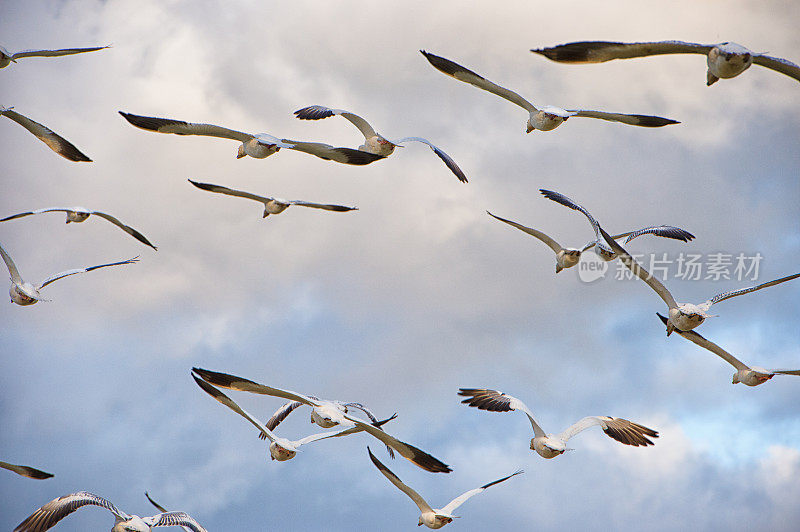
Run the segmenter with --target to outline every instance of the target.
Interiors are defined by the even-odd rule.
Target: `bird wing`
[[[220,403],[226,406],[246,419],[260,430],[263,435],[273,443],[277,438],[274,433],[261,424],[258,420],[243,409],[234,401],[218,389],[194,375],[192,375],[197,384],[205,391]]]
[[[55,475],[34,468],[29,466],[17,465],[12,464],[0,461],[0,468],[6,469],[19,475],[33,479],[45,479],[53,477]]]
[[[27,50],[14,53],[10,56],[13,61],[19,58],[30,57],[45,57],[69,55],[100,50],[110,48],[110,45],[105,46],[82,48],[59,49],[53,50]]]
[[[377,136],[377,132],[372,127],[365,119],[351,112],[340,109],[333,109],[319,105],[313,105],[296,111],[294,113],[298,119],[305,120],[315,120],[322,119],[336,115],[340,115],[355,125],[366,139]]]
[[[359,209],[356,207],[345,206],[333,204],[323,204],[317,203],[298,200],[295,200],[287,202],[293,205],[301,206],[325,210],[341,212],[345,212],[355,210]]]
[[[528,417],[536,437],[542,437],[546,435],[545,433],[535,420],[531,411],[521,400],[497,390],[465,388],[460,388],[458,394],[469,398],[461,401],[463,404],[483,410],[495,412],[506,412],[514,410],[518,410],[524,412]]]
[[[669,308],[677,308],[677,303],[672,295],[662,283],[654,276],[638,264],[633,257],[618,244],[602,227],[598,226],[603,237],[613,251],[617,253],[620,259],[632,272],[649,286],[659,295]]]
[[[623,59],[665,54],[690,53],[707,54],[716,45],[710,44],[701,44],[678,41],[645,42],[631,43],[600,41],[583,41],[559,45],[558,46],[539,49],[531,49],[531,52],[537,53],[557,62],[576,63],[598,63],[616,59]]]
[[[731,298],[734,297],[752,292],[768,287],[772,286],[800,277],[800,273],[791,275],[764,283],[751,287],[725,292],[715,296],[706,302],[712,305]]]
[[[581,212],[586,216],[595,232],[597,241],[599,241],[601,237],[599,230],[599,224],[591,214],[583,207],[564,195],[554,191],[544,189],[540,189],[540,193],[547,198],[571,209]]]
[[[157,251],[157,247],[150,242],[145,236],[135,229],[123,223],[115,217],[103,212],[97,211],[92,211],[91,214],[98,216],[112,223],[142,243],[153,248]]]
[[[292,145],[286,148],[314,155],[325,160],[330,160],[344,164],[357,165],[365,165],[384,158],[384,156],[355,149],[340,147],[334,147],[328,144],[311,142],[303,142],[286,139],[281,139],[282,142]]]
[[[119,111],[119,114],[125,118],[128,122],[137,127],[145,130],[163,133],[169,133],[181,135],[192,135],[209,136],[237,140],[241,142],[246,142],[255,137],[255,135],[234,130],[210,124],[200,123],[192,123],[173,119],[141,116]]]
[[[777,369],[776,369],[771,369],[773,370],[767,370],[771,373],[775,374],[794,375],[800,375],[800,370]]]
[[[695,236],[689,232],[674,226],[663,225],[659,226],[653,226],[647,227],[622,235],[611,237],[617,240],[624,236],[628,237],[625,242],[626,244],[637,237],[647,234],[652,234],[657,236],[679,240],[686,242],[693,240]]]
[[[466,183],[467,179],[465,175],[454,160],[449,155],[426,139],[419,137],[405,137],[396,141],[390,141],[394,144],[399,145],[404,142],[411,141],[419,142],[425,144],[430,147],[433,152],[437,155],[461,182]]]
[[[493,215],[490,211],[485,211],[492,217],[508,224],[540,240],[557,253],[563,249],[563,248],[560,244],[550,237],[542,232],[506,219]]]
[[[293,411],[304,404],[304,403],[297,401],[289,401],[280,407],[268,420],[265,425],[268,429],[273,430]]]
[[[582,419],[574,424],[558,435],[558,438],[565,442],[577,434],[588,428],[596,425],[600,425],[605,433],[610,437],[624,444],[634,446],[644,446],[653,445],[653,442],[647,438],[658,438],[658,432],[638,424],[625,419],[606,416],[601,416],[597,417],[591,416]]]
[[[518,470],[510,475],[486,484],[478,488],[466,492],[454,499],[440,510],[442,513],[451,515],[453,511],[465,502],[470,498],[484,491],[489,487],[505,481],[512,477],[525,472],[522,470]]]
[[[193,532],[207,532],[205,528],[200,525],[196,520],[184,512],[166,512],[149,517],[143,518],[143,522],[152,527],[161,527],[180,526]]]
[[[755,54],[753,57],[753,63],[772,69],[800,81],[800,66],[788,60],[774,57],[762,54]]]
[[[693,330],[687,331],[683,331],[676,328],[675,332],[679,334],[683,337],[699,346],[704,348],[719,356],[733,366],[736,370],[746,370],[750,369],[749,367],[731,354]],[[658,316],[666,326],[669,320],[657,312]]]
[[[404,457],[419,467],[430,472],[439,472],[448,473],[453,470],[446,464],[429,454],[411,445],[401,441],[386,433],[380,428],[365,422],[346,413],[342,415],[352,422],[358,427],[367,432],[398,452]]]
[[[271,201],[274,198],[265,197],[239,190],[233,189],[218,185],[206,183],[196,182],[189,179],[188,181],[198,188],[206,191],[240,197],[249,199],[264,203]]]
[[[568,111],[572,116],[593,118],[624,123],[630,125],[646,127],[660,127],[673,124],[677,124],[681,122],[672,119],[656,116],[649,115],[631,114],[613,113],[593,110],[573,109]]]
[[[84,154],[70,142],[45,126],[26,117],[10,109],[0,109],[0,115],[5,116],[14,121],[26,129],[49,147],[59,155],[69,160],[77,162],[92,162],[92,160]]]
[[[379,471],[393,484],[404,493],[410,497],[418,507],[421,513],[432,512],[433,510],[431,506],[414,490],[401,481],[399,478],[372,454],[370,449],[367,446],[370,459]]]
[[[43,532],[53,527],[61,520],[78,509],[87,505],[99,506],[108,510],[123,521],[132,518],[118,509],[109,501],[102,497],[88,492],[76,492],[50,501],[38,509],[15,528],[13,532]]]
[[[145,492],[146,497],[150,503],[160,511],[160,512],[165,513],[168,511],[162,506],[155,501],[149,496],[148,492]]]
[[[101,268],[112,266],[131,264],[138,262],[138,257],[134,257],[134,258],[122,261],[88,267],[87,268],[68,270],[51,276],[46,279],[39,285],[38,289],[42,289],[49,284],[64,277],[76,274],[92,271]]]
[[[534,112],[538,110],[535,106],[520,95],[515,92],[500,86],[484,78],[478,74],[454,62],[442,57],[420,50],[426,59],[438,70],[456,79],[470,84],[499,96],[525,109],[530,112]]]
[[[23,212],[0,219],[0,222],[7,221],[31,215],[49,212],[71,212],[73,209],[65,208],[47,208],[31,211]]]
[[[21,277],[15,264],[10,256],[3,248],[0,244],[0,253],[8,269],[12,281],[16,284],[21,284],[24,282]]]
[[[314,407],[323,405],[321,401],[312,398],[292,391],[274,388],[251,381],[247,379],[228,374],[203,369],[195,367],[191,370],[208,383],[221,387],[239,391],[244,391],[258,394],[284,398],[293,401],[298,401],[304,404]]]

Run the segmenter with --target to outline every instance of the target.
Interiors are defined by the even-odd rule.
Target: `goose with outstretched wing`
[[[625,419],[606,416],[592,416],[583,418],[559,434],[546,434],[535,420],[531,411],[521,400],[497,390],[469,388],[460,388],[458,394],[467,398],[462,403],[483,410],[494,412],[508,412],[517,410],[525,413],[529,420],[533,429],[534,436],[531,440],[530,449],[546,459],[554,458],[569,450],[566,445],[569,439],[586,429],[595,426],[600,426],[605,434],[617,441],[626,445],[635,446],[645,446],[654,445],[650,438],[658,438],[658,432],[634,422]]]
[[[660,127],[680,122],[671,119],[648,115],[613,113],[593,110],[577,109],[570,110],[552,106],[537,107],[515,92],[500,86],[486,79],[480,75],[448,59],[420,50],[426,59],[438,70],[458,80],[472,85],[501,97],[519,106],[528,111],[529,115],[526,125],[526,132],[529,133],[534,130],[545,131],[553,130],[571,117],[583,117],[594,118],[637,126],[648,127]]]
[[[554,61],[574,64],[599,63],[617,59],[634,58],[668,54],[685,54],[689,53],[705,55],[707,59],[707,86],[711,85],[720,79],[729,79],[737,76],[749,68],[753,63],[786,75],[800,82],[800,66],[788,60],[761,53],[756,53],[737,43],[729,42],[714,44],[703,44],[671,40],[654,42],[635,42],[631,43],[602,41],[583,41],[530,50]]]
[[[318,120],[337,115],[342,116],[358,128],[365,138],[364,144],[360,146],[359,150],[387,157],[392,154],[397,147],[403,147],[403,142],[419,142],[428,146],[445,164],[460,181],[466,183],[467,179],[464,173],[449,155],[426,139],[419,137],[406,137],[395,140],[389,140],[377,133],[371,125],[363,118],[351,112],[340,109],[333,109],[319,105],[314,105],[295,111],[294,115],[300,120]]]
[[[237,158],[248,156],[261,159],[265,158],[276,153],[282,148],[298,151],[314,155],[322,159],[353,165],[365,165],[383,158],[383,156],[349,148],[335,147],[323,143],[305,142],[286,139],[281,139],[265,133],[257,134],[251,134],[211,124],[195,123],[172,119],[142,116],[120,111],[120,115],[133,125],[144,130],[169,134],[207,136],[234,140],[241,143],[238,149]]]

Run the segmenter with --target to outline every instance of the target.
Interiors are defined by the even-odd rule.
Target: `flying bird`
[[[88,505],[98,506],[111,512],[115,518],[115,523],[110,532],[150,532],[152,528],[161,527],[182,526],[193,532],[207,532],[195,519],[183,512],[167,512],[144,518],[134,515],[129,515],[121,511],[112,503],[103,497],[87,492],[76,492],[53,500],[42,506],[15,528],[13,532],[43,532],[51,528],[68,515],[81,508]]]
[[[240,197],[257,201],[264,204],[264,208],[263,219],[272,214],[279,214],[291,206],[294,205],[339,212],[345,212],[355,210],[359,208],[346,206],[330,204],[322,204],[296,200],[286,200],[278,198],[266,197],[260,196],[243,191],[228,188],[223,186],[206,183],[196,182],[189,179],[188,181],[196,187],[206,191]]]
[[[40,123],[36,122],[13,110],[13,107],[0,107],[0,116],[4,116],[17,123],[26,129],[49,147],[56,153],[69,160],[77,162],[93,162],[90,158],[85,155],[67,140]]]
[[[358,128],[365,138],[364,144],[360,146],[359,150],[387,157],[393,153],[396,147],[402,147],[403,142],[419,142],[428,146],[438,156],[460,181],[466,183],[467,179],[463,172],[449,155],[426,139],[419,137],[405,137],[398,140],[388,140],[374,130],[370,124],[363,118],[346,110],[329,108],[319,105],[313,105],[293,112],[300,120],[316,120],[338,115],[342,116]]]
[[[420,50],[421,52],[436,69],[456,79],[473,85],[503,98],[521,107],[529,112],[526,132],[529,133],[534,130],[547,131],[552,130],[572,116],[595,118],[638,126],[649,127],[658,127],[680,123],[674,120],[657,116],[613,113],[592,110],[576,109],[568,110],[553,106],[545,106],[538,108],[515,92],[500,86],[484,78],[478,74],[445,58]]]
[[[384,443],[421,468],[431,472],[443,472],[448,473],[452,470],[444,463],[427,453],[409,444],[398,440],[372,424],[364,422],[345,411],[344,403],[333,401],[317,400],[299,393],[266,386],[240,377],[193,367],[192,371],[208,383],[219,387],[282,398],[292,401],[296,401],[312,407],[312,421],[323,428],[330,428],[337,425],[341,425],[362,430],[367,432]]]
[[[599,231],[599,224],[593,216],[586,209],[563,194],[553,191],[544,189],[540,189],[540,193],[549,199],[569,208],[582,213],[587,218],[595,233],[595,240],[586,245],[582,251],[585,251],[593,246],[597,255],[605,261],[609,261],[615,259],[618,255],[615,251],[604,244],[603,239]],[[666,225],[652,226],[619,235],[611,237],[616,240],[623,236],[627,236],[626,243],[641,235],[648,234],[688,242],[695,238],[691,233],[680,228]]]
[[[0,45],[0,68],[4,68],[8,66],[12,63],[16,63],[18,59],[28,57],[49,57],[69,55],[100,50],[110,48],[110,45],[105,46],[82,48],[47,50],[28,50],[12,53]]]
[[[21,476],[33,479],[45,479],[53,477],[55,475],[34,468],[29,466],[16,465],[0,461],[0,468],[2,468],[13,472]]]
[[[598,255],[605,260],[611,260],[605,250],[596,246],[598,241],[594,240],[585,245],[582,249],[574,248],[566,248],[545,233],[518,223],[495,215],[488,211],[487,212],[490,216],[522,231],[538,239],[544,243],[554,251],[556,255],[556,263],[555,270],[557,274],[564,269],[572,267],[578,263],[583,252],[593,247]],[[654,226],[635,231],[631,231],[612,236],[612,238],[617,239],[628,237],[629,240],[643,234],[655,234],[656,230],[663,232],[669,231],[673,229],[678,229],[671,226]],[[657,236],[665,236],[661,234]]]
[[[230,139],[241,142],[238,151],[237,158],[248,156],[261,159],[269,156],[284,148],[308,153],[323,159],[351,165],[365,165],[383,158],[383,156],[348,148],[336,147],[321,143],[304,142],[278,138],[265,133],[257,134],[250,134],[210,124],[192,123],[171,119],[141,116],[127,113],[120,111],[119,113],[131,124],[144,130],[182,135],[196,135]]]
[[[650,438],[658,438],[658,432],[625,419],[606,416],[593,416],[583,418],[559,434],[546,434],[534,419],[532,412],[521,400],[496,390],[465,388],[460,388],[458,394],[467,397],[462,403],[483,410],[495,412],[506,412],[517,410],[524,412],[528,417],[534,432],[534,437],[531,441],[530,448],[547,460],[563,454],[567,449],[566,444],[569,439],[588,428],[599,425],[608,436],[625,445],[638,446],[654,445]]]
[[[7,221],[31,215],[50,212],[62,212],[66,213],[66,223],[79,223],[88,219],[91,215],[95,215],[108,221],[117,226],[130,235],[144,244],[151,247],[155,250],[157,249],[143,234],[131,227],[122,223],[120,220],[106,213],[98,211],[92,211],[83,207],[59,208],[46,208],[20,213],[0,219],[0,222]]]
[[[757,386],[766,382],[776,375],[800,375],[800,369],[796,370],[780,369],[767,369],[756,366],[749,366],[745,364],[713,342],[707,339],[694,331],[686,331],[676,330],[677,333],[695,344],[708,350],[717,355],[730,364],[737,370],[734,374],[732,380],[732,384],[742,383],[748,386]],[[668,325],[668,318],[658,313],[658,316],[665,325]]]
[[[782,283],[800,277],[800,273],[791,275],[754,286],[721,293],[702,303],[697,304],[687,303],[678,303],[666,287],[654,276],[645,269],[612,238],[602,227],[598,226],[599,230],[606,241],[617,254],[622,262],[638,277],[654,290],[668,306],[669,313],[666,331],[668,337],[674,330],[685,331],[690,331],[704,322],[706,318],[715,316],[708,314],[710,307],[715,304],[737,296],[745,294]]]
[[[473,496],[483,492],[488,488],[524,472],[519,470],[507,476],[466,492],[451,501],[445,506],[440,509],[434,509],[414,490],[401,481],[396,475],[374,456],[367,446],[369,456],[373,463],[384,476],[393,484],[404,493],[409,496],[418,507],[420,511],[418,526],[424,525],[432,529],[438,529],[453,521],[457,516],[452,514],[456,509]]]
[[[738,76],[753,64],[757,64],[784,74],[800,81],[800,66],[788,60],[754,52],[741,45],[731,42],[725,42],[717,44],[703,44],[678,41],[668,41],[631,43],[600,41],[585,41],[571,43],[530,51],[544,56],[554,61],[568,63],[598,63],[616,59],[625,59],[655,55],[695,53],[707,56],[707,85],[710,86],[721,78],[726,79]]]
[[[49,301],[41,297],[40,290],[49,284],[64,277],[80,273],[92,271],[104,267],[130,264],[138,262],[138,257],[118,262],[93,266],[85,268],[68,270],[49,277],[37,286],[22,279],[14,262],[5,250],[0,245],[0,253],[9,271],[11,283],[9,291],[12,302],[22,306],[32,305],[40,301]]]
[[[249,421],[258,428],[264,438],[270,440],[269,451],[272,460],[285,461],[294,458],[300,446],[322,439],[347,435],[360,431],[361,429],[352,428],[339,432],[324,432],[311,435],[298,440],[290,440],[276,435],[226,395],[215,387],[194,375],[192,375],[196,383],[207,393],[215,399]]]

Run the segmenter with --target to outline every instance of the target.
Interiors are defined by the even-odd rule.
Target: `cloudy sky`
[[[540,197],[539,188],[555,189],[582,203],[612,232],[663,223],[683,226],[698,237],[690,244],[642,237],[629,249],[675,261],[682,254],[760,256],[758,283],[800,270],[800,85],[790,78],[757,66],[736,78],[705,87],[705,59],[700,55],[666,56],[585,66],[557,65],[528,50],[581,39],[732,41],[800,62],[800,4],[792,1],[552,2],[402,2],[8,1],[0,7],[0,44],[12,50],[114,44],[110,50],[56,59],[24,59],[0,72],[0,102],[51,127],[95,160],[92,164],[67,162],[11,121],[0,119],[1,216],[43,207],[80,205],[113,214],[143,232],[160,248],[155,253],[101,219],[67,227],[58,213],[0,223],[0,240],[26,279],[37,282],[56,272],[141,255],[139,264],[74,276],[45,288],[49,303],[0,306],[0,460],[43,468],[56,476],[43,482],[0,473],[0,530],[10,530],[44,502],[81,489],[104,496],[129,513],[152,515],[144,490],[169,508],[188,511],[209,530],[415,530],[418,512],[367,460],[366,444],[386,459],[378,443],[364,434],[310,445],[289,462],[272,462],[253,428],[199,390],[188,373],[195,365],[310,394],[365,403],[380,417],[399,414],[386,430],[444,460],[455,470],[449,475],[427,473],[400,459],[385,463],[435,505],[522,467],[527,472],[461,506],[452,530],[617,529],[791,530],[800,522],[800,379],[781,376],[758,388],[731,385],[732,367],[676,335],[667,338],[655,314],[664,303],[640,281],[616,280],[617,262],[597,282],[583,282],[576,268],[554,275],[554,254],[540,242],[485,215],[486,210],[547,232],[566,245],[580,246],[593,236],[583,216]],[[128,125],[116,111],[218,124],[240,130],[353,147],[363,142],[357,130],[341,118],[301,123],[291,112],[312,103],[347,109],[366,117],[385,137],[424,136],[448,151],[470,178],[462,185],[424,145],[410,144],[386,160],[362,167],[339,165],[287,149],[265,160],[237,159],[234,141],[147,133]],[[800,281],[722,303],[700,332],[749,363],[769,367],[800,368]],[[594,428],[569,442],[576,451],[545,461],[528,449],[531,428],[522,414],[491,414],[459,405],[458,387],[495,387],[524,399],[547,432],[559,432],[585,415],[618,415],[661,431],[656,446],[644,449],[619,445]],[[553,132],[525,134],[526,112],[499,98],[442,75],[417,50],[446,56],[540,104],[667,116],[683,123],[655,130],[576,118]],[[297,208],[264,220],[258,204],[195,190],[188,178],[285,198],[356,205],[360,210],[344,214]],[[679,301],[700,302],[720,292],[754,283],[741,279],[680,279],[673,261],[666,282]],[[59,531],[107,530],[112,519],[101,509],[84,509],[61,522]],[[267,418],[281,400],[229,392],[245,409]],[[294,439],[316,431],[304,409],[286,420],[278,432]]]

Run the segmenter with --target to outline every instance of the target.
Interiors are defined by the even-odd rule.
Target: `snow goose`
[[[144,130],[182,135],[197,135],[231,139],[241,142],[238,151],[237,158],[248,156],[256,158],[265,158],[284,148],[308,153],[323,159],[351,165],[365,165],[383,158],[383,156],[349,148],[335,147],[323,143],[303,142],[286,139],[281,139],[265,133],[257,134],[251,134],[233,130],[211,124],[193,123],[172,119],[140,116],[120,111],[119,113],[131,124]]]
[[[421,52],[436,69],[456,79],[473,85],[503,98],[521,107],[530,113],[527,123],[527,134],[534,130],[547,131],[552,130],[572,116],[594,118],[618,122],[630,125],[649,127],[658,127],[680,123],[674,120],[657,116],[613,113],[599,111],[578,109],[568,110],[553,106],[546,106],[538,108],[515,92],[495,84],[476,73],[452,61],[421,50]]]
[[[524,472],[519,470],[507,476],[466,492],[451,501],[445,506],[440,509],[434,509],[414,490],[401,481],[398,477],[373,455],[367,446],[369,456],[373,463],[384,476],[393,484],[404,493],[409,496],[418,507],[420,511],[418,526],[424,525],[432,529],[438,529],[453,521],[457,516],[451,515],[455,510],[470,498],[484,491],[488,488]]]
[[[687,303],[677,303],[673,296],[665,286],[645,269],[612,238],[602,227],[597,226],[606,241],[617,254],[622,262],[638,277],[654,290],[668,306],[669,314],[666,332],[668,337],[674,330],[685,331],[690,331],[704,322],[706,318],[715,317],[707,313],[711,306],[728,299],[782,283],[800,277],[800,272],[754,286],[721,293],[702,303],[697,304]]]
[[[540,193],[549,199],[569,208],[580,212],[586,216],[595,233],[595,240],[586,245],[582,250],[583,251],[593,247],[598,256],[606,261],[612,260],[618,256],[616,252],[604,244],[599,229],[599,225],[595,218],[583,207],[564,195],[554,191],[544,189],[540,189]],[[696,237],[690,233],[680,228],[667,225],[652,226],[611,237],[616,240],[625,236],[627,237],[626,243],[641,235],[650,234],[661,237],[674,239],[686,242],[690,241]]]
[[[467,179],[463,172],[449,155],[426,139],[419,137],[405,137],[401,139],[390,141],[375,131],[367,121],[358,115],[342,109],[333,109],[319,105],[313,105],[293,112],[300,120],[316,120],[338,115],[342,116],[358,128],[365,138],[364,144],[360,146],[359,150],[387,157],[393,153],[396,147],[402,147],[403,142],[419,142],[428,146],[438,156],[460,181],[466,183]]]
[[[484,389],[460,388],[458,394],[467,397],[462,403],[483,410],[495,412],[506,412],[517,410],[524,412],[528,417],[534,432],[534,437],[531,441],[530,448],[547,460],[563,454],[567,449],[566,444],[568,440],[582,431],[598,424],[608,436],[617,441],[626,445],[637,446],[655,445],[649,438],[658,438],[658,432],[625,419],[606,416],[593,416],[583,418],[559,434],[546,434],[534,419],[531,411],[521,400],[496,390]]]
[[[55,475],[28,466],[16,465],[0,461],[0,468],[2,468],[13,472],[19,475],[33,479],[45,479],[53,477]]]
[[[49,301],[43,299],[40,294],[40,290],[49,284],[64,277],[80,273],[88,272],[104,267],[130,264],[138,262],[138,257],[118,262],[93,266],[85,268],[68,270],[49,277],[37,286],[22,279],[15,264],[9,255],[0,244],[0,253],[9,271],[11,283],[9,291],[12,302],[22,306],[32,305],[40,301]]]
[[[77,162],[93,162],[90,158],[85,155],[67,140],[40,123],[36,122],[13,110],[13,107],[6,108],[0,106],[0,116],[4,116],[17,123],[26,129],[49,147],[56,153],[69,160]]]
[[[353,207],[330,204],[322,204],[296,200],[286,200],[278,198],[266,197],[260,196],[243,191],[228,188],[223,186],[206,183],[196,182],[189,179],[188,181],[198,188],[206,191],[240,197],[257,201],[264,204],[264,208],[263,219],[272,214],[279,214],[291,206],[294,205],[339,212],[345,212],[359,209]]]
[[[599,41],[585,41],[570,43],[531,51],[554,61],[568,63],[598,63],[616,59],[622,59],[667,54],[697,53],[707,56],[707,85],[709,86],[719,80],[736,77],[747,69],[754,63],[784,74],[800,81],[800,66],[790,61],[760,53],[755,53],[743,46],[732,42],[725,42],[717,44],[702,44],[678,41],[666,41],[630,43]]]
[[[362,429],[354,427],[338,432],[333,431],[314,434],[298,440],[291,440],[277,436],[269,429],[263,425],[254,417],[243,409],[239,405],[218,389],[196,376],[192,375],[196,383],[207,393],[219,402],[246,419],[259,429],[262,439],[270,440],[269,451],[272,460],[285,461],[294,458],[300,446],[322,439],[342,436],[362,431]]]
[[[47,208],[24,212],[13,215],[0,219],[0,222],[7,221],[31,215],[50,212],[62,212],[66,213],[66,223],[79,223],[88,219],[91,215],[95,215],[108,221],[117,226],[130,235],[144,244],[151,247],[155,250],[157,249],[145,236],[133,228],[124,224],[116,218],[106,213],[98,211],[92,211],[82,207],[78,207],[66,208],[58,207],[56,208]]]
[[[677,333],[695,344],[708,350],[717,355],[730,364],[737,370],[733,375],[732,384],[742,383],[748,386],[757,386],[769,380],[776,375],[800,375],[800,370],[774,369],[767,369],[756,366],[749,366],[745,364],[713,342],[712,342],[694,331],[686,331],[676,330]],[[668,318],[658,313],[658,316],[665,325],[668,325]]]
[[[167,512],[144,518],[134,515],[129,515],[121,511],[112,503],[103,497],[87,492],[76,492],[53,500],[38,509],[15,528],[13,532],[43,532],[51,528],[64,518],[78,509],[88,505],[98,506],[111,512],[115,518],[115,523],[110,532],[150,532],[152,528],[159,527],[181,526],[193,532],[207,532],[195,519],[183,512]]]
[[[225,388],[281,398],[302,403],[312,407],[312,422],[324,428],[328,428],[338,425],[347,426],[360,431],[365,431],[396,451],[419,467],[428,471],[449,473],[451,469],[445,464],[431,455],[411,445],[401,441],[385,433],[382,429],[355,417],[346,412],[345,402],[320,400],[294,392],[266,386],[240,377],[193,367],[192,371],[208,383]]]
[[[0,45],[0,68],[4,68],[8,66],[12,63],[16,63],[18,59],[28,57],[49,57],[69,55],[100,50],[110,48],[110,45],[105,46],[82,48],[61,49],[51,50],[28,50],[12,53]]]
[[[573,248],[565,248],[548,235],[542,232],[504,218],[499,217],[488,211],[486,213],[494,218],[520,230],[538,239],[544,243],[554,251],[556,255],[556,263],[555,270],[557,274],[564,269],[572,267],[578,263],[583,252],[593,247],[598,255],[605,260],[610,260],[614,257],[608,254],[604,248],[600,248],[596,247],[597,241],[593,241],[589,243],[581,249]],[[628,237],[629,240],[643,234],[656,234],[656,230],[660,232],[666,232],[679,229],[671,226],[653,226],[636,231],[632,231],[615,235],[611,238],[618,239]],[[661,234],[658,236],[665,236]]]

